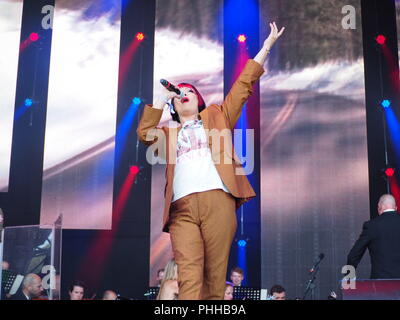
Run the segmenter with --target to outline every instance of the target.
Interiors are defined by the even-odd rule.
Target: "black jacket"
[[[20,287],[19,289],[15,294],[10,297],[10,300],[29,300],[23,293]]]
[[[386,212],[375,218],[364,223],[362,232],[360,236],[349,253],[347,260],[347,264],[357,267],[366,249],[368,248],[371,259],[371,279],[400,279],[400,215],[396,212],[392,211],[390,212]]]

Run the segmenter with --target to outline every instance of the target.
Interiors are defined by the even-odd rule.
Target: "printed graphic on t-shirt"
[[[178,136],[177,153],[177,163],[181,163],[194,160],[205,157],[210,156],[211,154],[207,141],[207,137],[201,120],[195,120],[186,122],[180,131]]]

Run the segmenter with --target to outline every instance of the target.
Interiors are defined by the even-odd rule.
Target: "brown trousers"
[[[226,276],[229,253],[237,225],[235,210],[235,200],[232,195],[220,190],[216,189],[203,192],[193,193],[175,201],[171,204],[169,225],[173,252],[178,268],[179,300],[197,300],[201,299],[208,300],[223,300],[224,296]]]

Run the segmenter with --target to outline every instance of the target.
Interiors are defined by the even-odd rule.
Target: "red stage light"
[[[33,42],[37,41],[39,38],[39,37],[38,33],[31,33],[29,37],[29,39]]]
[[[140,41],[144,40],[144,36],[145,37],[143,33],[138,33],[136,34],[136,38],[139,42]]]
[[[387,177],[393,177],[395,172],[394,168],[388,167],[390,168],[385,169],[385,173]]]
[[[242,34],[238,36],[237,40],[242,43],[244,43],[246,40],[247,39],[245,35],[243,34]]]
[[[386,39],[386,37],[382,35],[378,35],[376,38],[376,42],[381,45],[383,45],[385,43]]]
[[[129,170],[131,174],[136,175],[139,171],[139,167],[137,166],[132,165]]]

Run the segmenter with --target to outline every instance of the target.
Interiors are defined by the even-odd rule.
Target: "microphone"
[[[174,92],[178,94],[179,95],[181,95],[181,91],[176,87],[172,84],[166,80],[165,79],[161,79],[160,82],[168,91]]]
[[[314,265],[309,271],[309,273],[311,273],[315,272],[319,264],[320,264],[324,257],[325,256],[324,253],[320,253],[317,259],[317,260]]]

